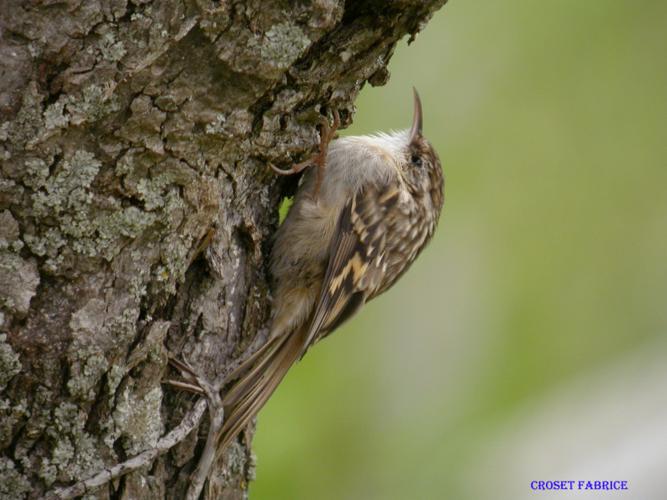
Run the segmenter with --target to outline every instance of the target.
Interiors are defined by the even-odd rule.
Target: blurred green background
[[[412,114],[411,86],[420,90],[425,110],[425,133],[440,153],[447,179],[445,210],[435,239],[400,283],[314,349],[292,371],[260,415],[256,439],[257,481],[250,486],[252,499],[481,499],[552,498],[529,490],[530,481],[544,479],[630,479],[632,488],[627,497],[617,492],[612,498],[667,498],[667,295],[667,1],[618,1],[453,0],[434,17],[410,48],[403,42],[390,64],[392,77],[387,87],[363,89],[354,123],[343,135],[409,127]]]

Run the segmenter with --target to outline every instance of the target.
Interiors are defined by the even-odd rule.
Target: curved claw
[[[331,138],[333,138],[333,136],[339,127],[340,127],[341,123],[340,115],[337,109],[333,109],[332,112],[333,119],[333,123],[330,128],[331,128],[331,134],[332,134]],[[328,126],[328,121],[327,124]]]
[[[166,379],[162,381],[163,384],[167,384],[182,390],[197,394],[204,395],[205,397],[206,393],[202,388],[197,385],[192,384],[172,379]]]
[[[268,165],[276,174],[281,175],[292,175],[300,172],[310,164],[296,164],[292,167],[288,169],[282,169],[277,167],[270,162],[269,161]]]

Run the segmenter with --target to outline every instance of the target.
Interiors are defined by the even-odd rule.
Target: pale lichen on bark
[[[302,160],[318,144],[318,117],[336,107],[348,124],[354,111],[353,102],[364,83],[383,84],[388,76],[386,65],[399,38],[416,32],[444,0],[261,2],[99,0],[52,2],[5,1],[0,21],[0,271],[0,499],[37,497],[54,487],[80,481],[153,446],[192,407],[192,398],[162,387],[168,350],[188,360],[211,379],[228,372],[252,343],[259,343],[271,309],[266,264],[280,200],[295,182],[274,178],[266,167]],[[93,498],[177,498],[184,493],[198,450],[199,435],[193,431],[167,454],[151,456],[152,467],[118,468],[119,479],[87,493]],[[205,492],[207,498],[242,498],[255,471],[247,433],[227,451],[224,464],[215,467]]]

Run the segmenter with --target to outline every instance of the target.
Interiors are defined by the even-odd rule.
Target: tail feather
[[[277,338],[272,339],[270,338],[252,354],[230,373],[225,378],[225,386],[231,382],[239,379],[254,366],[256,366],[258,358],[266,358],[266,352],[272,348],[276,348],[276,342]]]
[[[303,339],[299,332],[293,332],[285,337],[273,339],[253,365],[232,387],[224,397],[225,419],[220,435],[219,450],[224,449],[248,423],[257,413],[267,401],[290,368],[299,358],[302,348]]]
[[[287,340],[287,336],[280,338],[271,339],[238,368],[235,370],[234,377],[229,377],[230,381],[236,379],[236,381],[226,393],[223,398],[223,404],[225,408],[230,407],[234,407],[240,398],[247,394],[250,387],[252,387],[263,374],[276,353]]]

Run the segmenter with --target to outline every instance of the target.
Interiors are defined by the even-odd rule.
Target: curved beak
[[[413,122],[412,127],[410,131],[410,140],[411,142],[415,140],[422,135],[422,107],[419,95],[416,89],[413,86],[414,96],[414,109]]]

